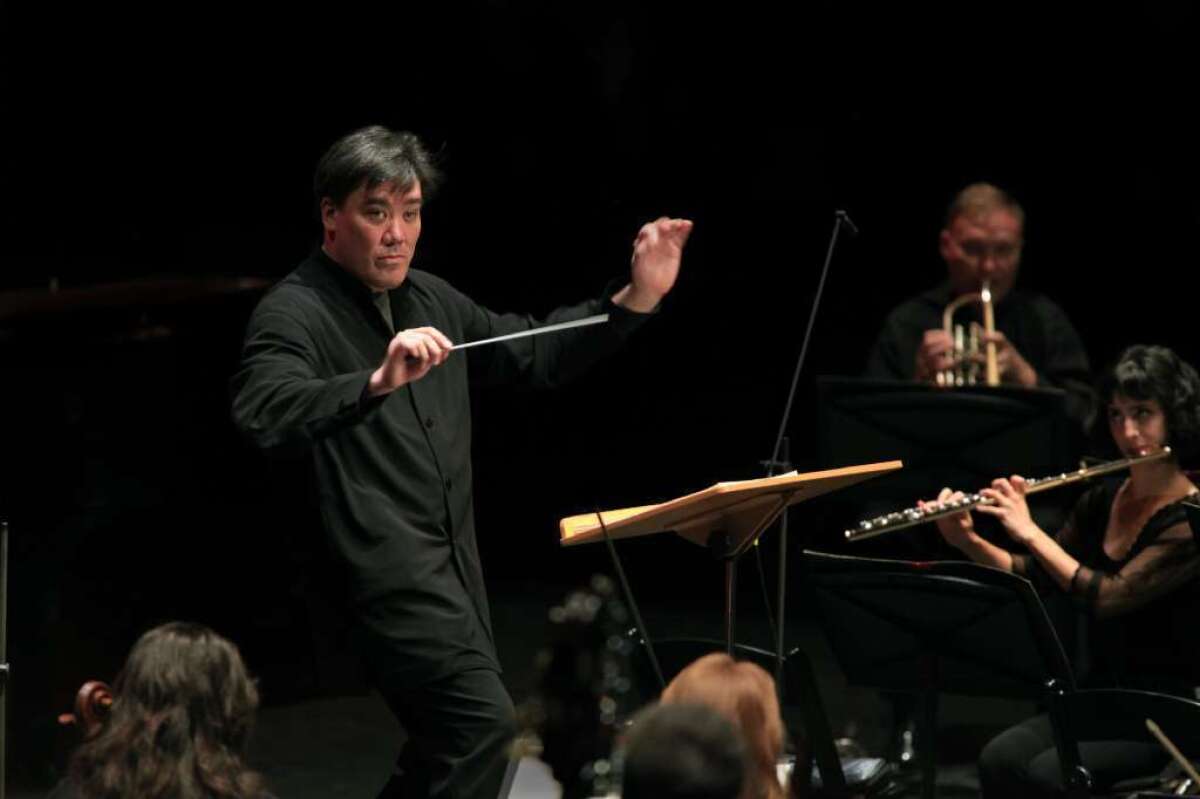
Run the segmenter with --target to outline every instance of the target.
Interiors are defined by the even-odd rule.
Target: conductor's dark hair
[[[1093,424],[1093,439],[1100,450],[1110,455],[1117,453],[1108,428],[1108,404],[1118,395],[1134,400],[1155,400],[1163,410],[1167,429],[1167,443],[1172,449],[1175,457],[1182,463],[1193,464],[1200,452],[1200,376],[1194,368],[1169,349],[1161,346],[1135,345],[1126,349],[1111,367],[1106,370],[1099,381],[1098,390],[1102,404]]]
[[[741,793],[747,767],[745,746],[734,726],[717,712],[703,705],[688,703],[658,704],[641,712],[634,720],[625,748],[621,796],[625,799],[736,799]]]
[[[318,210],[323,199],[328,198],[340,209],[348,195],[363,185],[372,189],[388,181],[401,190],[406,192],[419,181],[424,197],[430,196],[440,184],[441,174],[428,150],[415,134],[404,131],[395,131],[376,125],[357,130],[336,141],[319,160],[315,171],[313,185],[314,197]]]

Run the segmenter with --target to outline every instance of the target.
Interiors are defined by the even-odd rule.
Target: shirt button
[[[424,422],[427,429],[432,429],[436,423],[432,417],[427,417]]]

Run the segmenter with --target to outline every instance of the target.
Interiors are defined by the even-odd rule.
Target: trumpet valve
[[[966,383],[969,385],[975,385],[977,381],[977,365],[973,360],[980,350],[980,338],[979,336],[980,328],[977,324],[972,323],[969,330],[969,335],[967,348],[967,352],[971,359],[967,365],[965,372],[966,374]]]

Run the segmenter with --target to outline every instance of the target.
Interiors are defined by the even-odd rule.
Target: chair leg
[[[934,799],[936,795],[936,772],[937,750],[936,732],[938,697],[937,692],[931,690],[924,693],[921,697],[917,729],[917,748],[922,778],[922,799]]]
[[[1062,771],[1062,778],[1066,796],[1070,799],[1090,799],[1093,782],[1091,775],[1082,763],[1077,741],[1067,735],[1069,724],[1066,714],[1064,697],[1066,689],[1054,680],[1050,680],[1045,687],[1046,701],[1056,748]]]

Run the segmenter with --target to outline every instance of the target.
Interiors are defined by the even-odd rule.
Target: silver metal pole
[[[0,522],[0,799],[5,799],[6,791],[6,703],[9,666],[7,659],[7,613],[9,530],[7,522]]]

